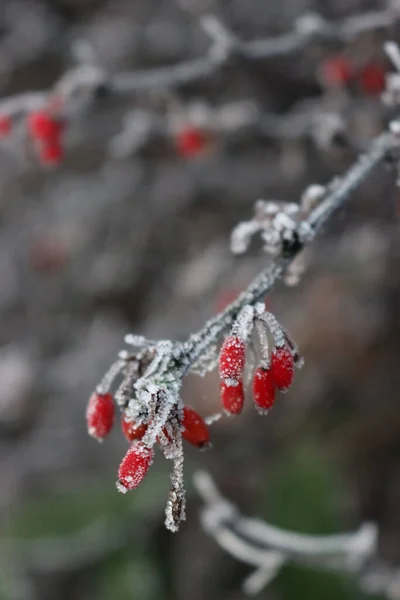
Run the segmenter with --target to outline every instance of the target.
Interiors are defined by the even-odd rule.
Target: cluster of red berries
[[[265,413],[274,406],[277,390],[284,391],[288,389],[293,382],[295,361],[292,350],[286,345],[276,347],[272,354],[268,365],[264,363],[255,370],[252,387],[254,403],[259,412]],[[219,373],[222,381],[220,385],[221,401],[225,411],[231,415],[237,415],[242,411],[244,403],[244,393],[242,377],[245,365],[245,343],[239,336],[231,335],[224,340],[219,357]]]
[[[28,113],[26,120],[26,127],[28,135],[34,144],[41,162],[46,165],[56,165],[63,159],[63,142],[62,138],[65,129],[65,125],[64,121],[54,115],[50,109],[43,109]],[[0,137],[6,137],[11,133],[14,125],[13,120],[10,116],[4,115],[0,115]]]
[[[124,457],[119,467],[117,488],[123,492],[134,489],[141,483],[151,464],[154,454],[154,450],[145,446],[141,441],[147,430],[147,425],[143,423],[138,424],[134,421],[127,420],[125,413],[122,413],[121,422],[122,431],[131,446]],[[91,436],[101,441],[109,434],[113,426],[115,418],[115,404],[112,394],[96,392],[90,398],[86,413],[88,432]],[[181,424],[182,428],[182,438],[197,448],[206,448],[210,442],[209,430],[203,418],[189,406],[184,406]],[[163,433],[168,439],[168,433],[165,427]]]
[[[27,118],[27,131],[37,148],[39,157],[43,164],[57,164],[63,159],[63,149],[62,138],[65,128],[65,122],[57,118],[47,110],[38,110],[29,114]]]
[[[358,85],[362,92],[371,95],[378,95],[384,91],[386,83],[385,77],[386,73],[385,65],[381,62],[372,62],[360,68],[354,66],[344,55],[337,55],[329,58],[324,61],[321,67],[321,77],[324,83],[330,87],[343,87],[352,83]]]

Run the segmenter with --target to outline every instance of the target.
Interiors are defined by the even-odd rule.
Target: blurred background
[[[204,453],[187,448],[185,474],[189,494],[187,520],[177,535],[164,530],[164,506],[169,485],[169,464],[159,455],[141,488],[124,497],[115,490],[116,470],[127,444],[117,427],[102,446],[87,437],[84,414],[88,397],[122,345],[124,333],[135,332],[154,338],[184,338],[233,299],[269,260],[257,245],[243,258],[229,255],[229,233],[236,223],[251,217],[254,201],[260,197],[296,201],[308,183],[325,183],[351,165],[359,149],[384,126],[387,117],[379,102],[380,85],[361,79],[347,85],[328,84],[320,74],[323,61],[340,51],[360,70],[373,63],[386,70],[381,40],[397,34],[392,30],[367,33],[341,47],[313,44],[295,56],[224,68],[216,76],[175,89],[137,93],[116,102],[106,95],[68,124],[63,161],[55,168],[39,163],[21,131],[0,142],[0,600],[138,599],[241,599],[241,582],[249,569],[223,553],[201,530],[198,520],[199,501],[190,482],[195,468],[209,469],[223,492],[247,514],[264,518],[277,525],[308,533],[330,533],[357,528],[363,520],[374,520],[380,527],[380,554],[386,561],[400,564],[400,473],[399,352],[400,252],[397,221],[399,206],[393,173],[387,168],[368,181],[313,246],[306,273],[297,288],[276,287],[267,304],[299,343],[305,362],[292,387],[266,419],[255,414],[249,393],[244,413],[238,419],[223,419],[212,428],[213,449]],[[214,13],[243,41],[289,32],[296,18],[312,9],[331,21],[386,7],[383,2],[348,0],[3,0],[0,7],[0,90],[3,98],[30,90],[49,89],[74,62],[79,39],[91,45],[100,64],[112,73],[171,64],[207,54],[211,42],[199,25],[201,14]],[[269,135],[254,125],[224,132],[208,131],[205,117],[229,103],[245,101],[266,114],[297,114],[299,105],[344,114],[349,140],[322,144],[311,135]],[[292,567],[286,568],[259,598],[288,599],[364,598],[352,580]],[[119,144],[127,115],[137,113],[192,126],[193,113],[201,121],[206,142],[188,148],[172,135],[151,135],[142,143]],[[217,375],[186,378],[183,398],[205,416],[219,408]]]

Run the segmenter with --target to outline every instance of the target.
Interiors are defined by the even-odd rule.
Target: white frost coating
[[[242,340],[246,342],[250,336],[253,330],[254,324],[254,306],[247,305],[242,308],[237,317],[232,328],[232,335],[238,336]]]
[[[262,229],[262,224],[252,221],[240,223],[232,232],[231,237],[230,247],[233,254],[241,254],[245,252],[249,247],[252,237],[258,232]]]
[[[264,251],[274,257],[280,255],[284,242],[292,243],[298,241],[303,244],[311,241],[315,233],[312,227],[307,223],[307,216],[319,200],[321,200],[325,192],[325,187],[314,185],[307,189],[300,204],[288,202],[257,200],[254,209],[254,215],[252,219],[238,224],[233,230],[231,236],[231,251],[236,254],[241,254],[247,250],[253,237],[259,233],[264,244]]]
[[[103,394],[108,393],[113,383],[116,378],[120,373],[125,364],[125,362],[121,360],[118,360],[114,363],[113,363],[100,382],[97,387],[96,390],[99,394]]]
[[[261,365],[264,369],[268,369],[270,364],[269,351],[269,347],[267,331],[266,323],[260,319],[256,320],[255,328],[258,336],[261,354],[262,359],[261,361]]]
[[[199,358],[193,365],[190,370],[191,373],[198,375],[202,377],[208,373],[213,371],[217,367],[218,363],[218,358],[219,354],[217,344],[212,344]]]
[[[286,339],[284,331],[282,327],[272,313],[266,311],[261,315],[259,315],[259,319],[265,323],[268,327],[271,334],[273,338],[275,346],[279,348],[284,346]]]
[[[323,197],[326,193],[326,189],[324,186],[317,184],[313,184],[308,186],[304,192],[301,197],[300,203],[301,209],[307,215]]]

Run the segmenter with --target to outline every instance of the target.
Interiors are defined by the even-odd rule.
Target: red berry
[[[219,359],[219,375],[227,384],[239,381],[243,374],[245,362],[245,343],[237,336],[230,335],[225,339],[220,352]]]
[[[33,112],[28,116],[27,126],[31,136],[37,139],[46,140],[58,138],[62,132],[64,127],[63,123],[53,118],[49,113],[44,110]]]
[[[286,346],[281,348],[276,348],[272,354],[271,359],[271,372],[276,385],[281,391],[289,388],[293,380],[294,374],[294,360],[291,352]]]
[[[147,425],[143,424],[138,425],[133,421],[127,421],[124,414],[122,415],[121,422],[121,428],[126,438],[130,443],[134,440],[138,440],[142,439],[147,429]]]
[[[145,446],[140,442],[133,444],[128,450],[121,462],[118,471],[118,477],[117,488],[120,492],[125,493],[138,487],[144,478],[150,466],[151,466],[154,454],[154,450]]]
[[[2,117],[0,114],[0,137],[6,137],[11,132],[12,126],[13,125],[12,120],[8,117],[4,115]]]
[[[105,438],[109,433],[113,425],[114,419],[114,404],[112,395],[107,393],[108,394],[93,393],[88,404],[86,414],[88,434],[100,441]]]
[[[207,146],[207,137],[202,130],[193,127],[188,127],[179,132],[176,138],[176,143],[179,154],[183,157],[193,157],[203,152]]]
[[[345,57],[338,55],[326,59],[321,66],[321,75],[324,83],[331,87],[342,87],[348,83],[352,76],[352,67]]]
[[[373,95],[377,95],[383,92],[386,85],[385,70],[382,65],[375,63],[371,63],[365,67],[362,71],[359,76],[359,80],[362,91],[368,94]]]
[[[209,430],[203,418],[195,411],[191,407],[185,406],[184,409],[182,423],[184,430],[182,433],[182,437],[192,445],[198,448],[202,448],[210,443]]]
[[[225,382],[221,382],[220,386],[221,400],[223,406],[226,412],[232,415],[236,415],[240,414],[243,408],[244,402],[244,395],[243,384],[240,380],[237,386],[227,386]]]
[[[274,405],[276,394],[276,388],[274,379],[271,370],[260,367],[256,369],[253,380],[253,393],[254,401],[260,412],[268,411]]]
[[[63,156],[63,149],[59,141],[54,140],[50,140],[45,142],[42,147],[40,151],[40,157],[43,164],[58,164],[62,160]]]

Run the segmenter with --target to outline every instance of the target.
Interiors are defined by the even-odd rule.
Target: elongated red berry
[[[361,72],[359,76],[359,81],[362,91],[370,95],[376,95],[380,94],[385,90],[386,84],[385,69],[381,64],[375,63],[371,63],[364,68]]]
[[[265,369],[260,367],[256,369],[253,380],[253,396],[256,406],[260,412],[267,412],[274,405],[276,394],[276,387],[274,379],[272,375],[271,369]]]
[[[121,462],[118,471],[118,475],[117,488],[120,492],[125,493],[138,487],[144,478],[150,466],[151,466],[154,454],[154,450],[145,446],[140,442],[133,444],[128,450]]]
[[[54,165],[60,163],[63,158],[63,149],[61,143],[56,139],[51,139],[45,141],[40,151],[40,159],[43,164]]]
[[[223,380],[220,385],[220,386],[221,401],[225,411],[231,415],[236,415],[240,414],[243,408],[244,402],[244,393],[243,384],[241,380],[236,386],[227,386]]]
[[[207,137],[203,131],[195,127],[187,127],[178,133],[176,139],[176,143],[179,154],[183,157],[190,158],[200,154],[207,148]]]
[[[138,440],[142,439],[147,429],[147,425],[143,424],[136,425],[135,421],[127,421],[124,415],[122,415],[121,422],[121,428],[126,438],[130,443],[134,440]]]
[[[347,59],[343,56],[337,55],[326,59],[322,64],[321,69],[321,76],[325,84],[331,87],[341,87],[347,84],[353,75],[353,70]]]
[[[294,375],[294,360],[291,352],[286,346],[281,348],[276,348],[271,355],[271,372],[276,385],[281,390],[285,390],[289,388],[292,383]]]
[[[106,394],[102,394],[95,392],[91,397],[88,404],[86,414],[88,434],[100,441],[108,435],[114,423],[114,404],[112,395],[107,393]]]
[[[182,433],[182,437],[192,445],[198,448],[203,448],[209,444],[210,440],[209,430],[203,418],[189,406],[184,407],[182,423],[184,430]]]
[[[219,357],[219,374],[226,384],[236,383],[240,380],[243,374],[245,363],[245,343],[237,336],[230,335],[226,338],[222,346]]]
[[[40,110],[31,113],[28,117],[27,126],[32,137],[42,140],[46,140],[58,138],[64,129],[64,124],[54,118],[45,110]]]
[[[0,115],[0,137],[5,137],[11,133],[13,123],[10,117],[4,115]]]

